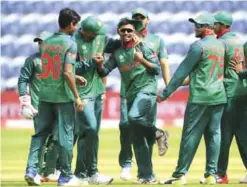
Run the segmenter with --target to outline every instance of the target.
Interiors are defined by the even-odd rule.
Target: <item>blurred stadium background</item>
[[[168,49],[171,74],[172,75],[186,54],[191,43],[195,41],[193,25],[188,22],[188,17],[194,17],[202,11],[206,11],[214,13],[220,10],[226,10],[233,14],[234,21],[232,29],[239,34],[243,40],[247,38],[247,1],[162,1],[1,1],[1,57],[0,61],[1,65],[1,82],[2,110],[1,115],[2,119],[2,126],[17,126],[30,127],[31,123],[27,123],[27,121],[20,121],[20,111],[16,89],[20,69],[23,64],[26,57],[37,51],[37,46],[32,42],[34,37],[44,30],[53,32],[58,30],[57,22],[58,14],[61,8],[69,7],[78,11],[83,19],[90,15],[97,15],[108,27],[110,37],[118,37],[116,31],[116,26],[120,18],[131,15],[131,11],[136,8],[141,7],[149,11],[150,23],[148,27],[149,32],[154,33],[163,38]],[[182,88],[166,102],[159,104],[158,115],[159,120],[157,125],[181,125],[186,102],[188,95],[188,88]],[[118,95],[120,86],[120,80],[118,71],[114,71],[108,78],[107,95],[108,97],[105,104],[104,119],[104,126],[117,127],[117,121],[119,117],[119,99]],[[164,84],[160,75],[159,87],[163,88]]]

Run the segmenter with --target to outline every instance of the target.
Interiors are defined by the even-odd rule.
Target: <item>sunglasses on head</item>
[[[206,24],[201,24],[195,23],[195,28],[198,29],[202,28],[208,25]]]
[[[120,29],[119,31],[123,33],[128,32],[126,33],[131,33],[135,31],[131,29]]]

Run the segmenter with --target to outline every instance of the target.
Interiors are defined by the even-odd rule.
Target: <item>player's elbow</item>
[[[64,78],[67,79],[73,76],[73,74],[74,73],[65,71],[63,74]]]

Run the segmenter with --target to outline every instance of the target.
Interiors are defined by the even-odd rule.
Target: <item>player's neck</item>
[[[133,47],[135,45],[135,41],[134,40],[130,40],[132,41],[126,42],[121,41],[122,45],[123,48],[127,49]]]
[[[68,29],[64,29],[60,28],[59,31],[60,32],[65,34],[70,35],[68,31],[66,30]]]
[[[229,28],[225,28],[223,29],[217,34],[217,38],[219,38],[225,34],[225,33],[230,32],[231,29]]]
[[[209,35],[214,36],[214,31],[210,29],[206,29],[202,36],[201,35],[201,39],[202,39],[207,36],[211,36]]]

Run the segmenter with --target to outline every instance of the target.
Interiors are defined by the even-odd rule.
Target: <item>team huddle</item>
[[[147,26],[149,22],[148,12],[140,8],[133,10],[131,18],[126,17],[121,19],[116,27],[120,39],[115,39],[107,37],[107,30],[103,23],[96,17],[90,16],[81,21],[78,13],[71,9],[65,8],[60,11],[58,21],[60,30],[54,33],[44,32],[33,41],[38,43],[39,51],[27,58],[22,68],[18,82],[19,97],[23,116],[33,120],[35,133],[32,137],[26,170],[25,179],[29,186],[35,186],[47,181],[57,181],[59,186],[82,186],[90,184],[111,184],[114,178],[98,172],[98,161],[99,135],[103,105],[105,98],[105,90],[108,74],[117,67],[121,77],[121,87],[120,94],[121,110],[119,126],[120,134],[120,143],[119,164],[121,168],[120,179],[126,181],[131,179],[132,153],[133,148],[138,170],[136,184],[157,184],[156,176],[153,170],[152,158],[153,146],[157,142],[159,155],[164,156],[168,148],[168,139],[169,135],[167,131],[156,128],[157,104],[165,100],[180,86],[189,85],[190,94],[186,108],[178,161],[177,166],[171,177],[158,183],[163,184],[187,184],[185,176],[189,169],[203,134],[206,146],[206,164],[204,176],[200,183],[205,184],[228,183],[227,169],[229,157],[229,151],[232,140],[235,135],[241,157],[244,165],[247,170],[247,139],[245,134],[247,126],[247,72],[246,68],[247,42],[243,44],[237,35],[230,29],[233,21],[230,12],[220,12],[215,15],[204,13],[194,19],[190,17],[189,22],[194,23],[197,41],[192,44],[187,55],[170,80],[167,51],[164,40],[155,35],[148,33]],[[166,88],[158,95],[158,77],[161,72]],[[73,147],[77,142],[76,168],[73,173],[71,169],[73,153]],[[240,183],[247,183],[247,176],[239,181]],[[109,58],[105,58],[105,53],[110,54]]]

